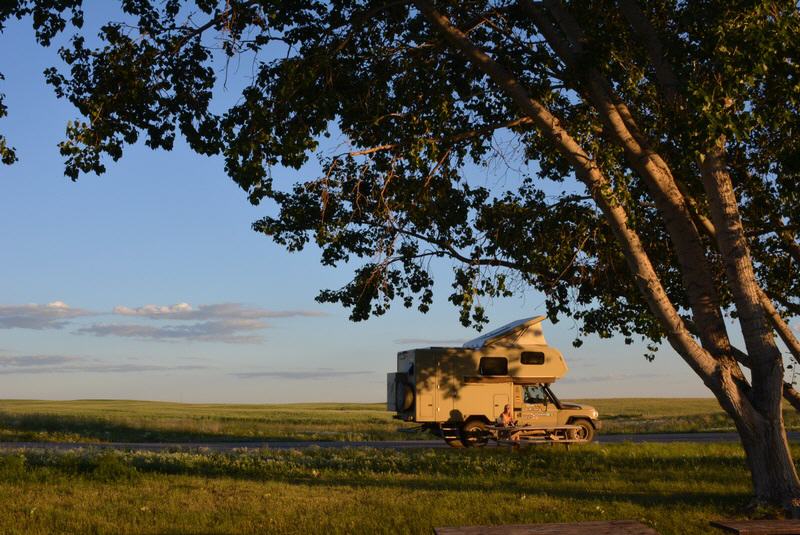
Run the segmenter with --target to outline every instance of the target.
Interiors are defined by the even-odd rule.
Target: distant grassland
[[[358,404],[336,403],[269,405],[241,404],[187,404],[160,402],[105,400],[50,401],[20,400],[0,400],[0,441],[179,442],[296,440],[380,440],[431,437],[427,434],[399,432],[414,426],[393,420],[383,404]],[[691,398],[621,398],[617,399],[578,400],[597,407],[604,425],[602,433],[700,432],[733,430],[732,424],[713,399]],[[800,429],[800,416],[789,407],[785,412],[786,425],[791,429]]]
[[[125,453],[88,450],[66,453],[26,451],[0,453],[0,534],[189,534],[263,533],[278,534],[430,534],[435,526],[503,524],[628,519],[638,520],[656,528],[661,535],[710,533],[709,520],[741,517],[750,495],[750,481],[740,446],[733,444],[617,444],[574,447],[532,447],[513,452],[501,447],[475,450],[406,450],[344,449],[268,450],[222,453]],[[772,514],[776,511],[760,510],[758,514]]]

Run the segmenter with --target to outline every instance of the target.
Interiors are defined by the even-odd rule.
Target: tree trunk
[[[773,422],[758,415],[754,415],[752,429],[743,422],[736,422],[752,477],[755,496],[758,502],[783,505],[796,518],[800,512],[800,495],[797,483],[797,475],[788,445],[782,417]]]
[[[782,395],[784,388],[782,358],[766,315],[761,298],[763,292],[757,283],[732,183],[725,164],[725,138],[720,136],[713,144],[701,162],[703,181],[720,251],[726,271],[728,285],[732,292],[752,371],[752,387],[744,391],[747,401],[729,413],[737,425],[750,467],[756,499],[763,502],[779,504],[790,510],[794,516],[800,515],[800,481],[788,447],[782,413]],[[731,393],[722,383],[726,395]]]
[[[626,210],[614,198],[612,186],[595,161],[569,133],[543,103],[531,97],[516,77],[502,65],[474,44],[427,0],[415,0],[415,4],[451,46],[463,54],[470,63],[491,78],[531,121],[541,133],[551,139],[563,157],[571,166],[599,207],[622,249],[635,281],[653,314],[660,322],[666,332],[669,342],[714,393],[723,408],[733,419],[740,433],[752,474],[754,489],[757,500],[794,508],[800,487],[786,440],[781,411],[782,370],[779,352],[777,361],[773,360],[775,346],[758,300],[755,282],[745,243],[741,249],[743,237],[738,212],[724,214],[725,223],[733,222],[733,228],[727,228],[720,247],[733,280],[733,290],[736,297],[748,349],[753,361],[753,375],[757,388],[751,388],[729,349],[727,354],[713,356],[692,337],[655,271],[636,231],[629,224]],[[712,199],[722,212],[730,208],[733,194]]]
[[[746,462],[750,471],[756,503],[779,505],[792,514],[796,518],[800,517],[800,486],[786,436],[781,410],[774,414],[765,414],[756,409],[749,399],[752,393],[748,386],[740,383],[727,365],[721,365],[718,373],[706,384],[713,392],[722,408],[731,417],[738,432],[746,457]],[[734,352],[744,365],[749,364],[750,357],[734,347]]]

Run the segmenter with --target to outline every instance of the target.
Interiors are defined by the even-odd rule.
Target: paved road
[[[394,449],[447,448],[441,440],[405,440],[403,441],[295,441],[190,443],[77,443],[55,442],[0,442],[0,450],[21,449],[47,449],[61,451],[66,451],[84,448],[97,448],[136,451],[207,450],[212,451],[230,451],[238,449],[299,449],[312,447],[327,448],[344,448],[348,447],[363,448]],[[686,442],[701,443],[738,442],[738,435],[734,433],[666,433],[664,434],[637,434],[599,435],[596,440],[601,443],[663,443]],[[800,442],[800,432],[789,432],[790,442]]]

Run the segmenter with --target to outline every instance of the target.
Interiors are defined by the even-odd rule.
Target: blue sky
[[[345,309],[313,301],[320,287],[337,287],[348,280],[349,269],[322,268],[314,248],[292,255],[249,228],[252,222],[272,210],[270,206],[254,207],[224,173],[221,159],[197,156],[179,143],[172,152],[154,152],[142,146],[130,147],[120,163],[109,162],[105,176],[83,176],[76,184],[66,179],[56,144],[62,139],[66,122],[77,117],[67,102],[58,100],[44,83],[42,70],[57,63],[55,50],[36,46],[28,21],[12,22],[0,37],[3,53],[0,68],[6,79],[0,86],[11,112],[0,122],[0,130],[17,150],[20,162],[0,169],[0,352],[0,398],[126,398],[203,402],[384,401],[386,372],[394,370],[396,352],[412,347],[468,340],[478,334],[459,325],[456,311],[446,300],[450,282],[446,265],[437,271],[438,300],[426,316],[397,305],[385,316],[360,323],[349,323]],[[653,364],[645,361],[642,347],[589,338],[580,350],[571,347],[575,326],[564,320],[556,325],[544,324],[548,342],[564,351],[572,371],[554,388],[564,397],[668,396],[706,396],[708,391],[671,350],[663,349]],[[494,326],[543,312],[541,296],[530,290],[513,298],[485,302]],[[278,168],[277,183],[286,186],[309,175]],[[88,12],[89,26],[109,15],[96,9]],[[217,95],[222,102],[237,97],[234,89]],[[473,180],[505,180],[490,173]]]

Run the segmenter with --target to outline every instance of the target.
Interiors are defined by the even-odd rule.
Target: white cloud
[[[145,317],[150,319],[165,320],[207,320],[230,319],[256,319],[302,317],[318,317],[327,315],[321,311],[303,310],[271,310],[243,305],[239,303],[227,303],[200,305],[195,308],[187,303],[178,303],[171,305],[158,305],[150,304],[134,308],[120,305],[114,308],[114,313],[118,315],[127,316]]]
[[[270,324],[263,320],[273,318],[308,317],[317,317],[327,315],[323,312],[308,310],[271,310],[247,306],[237,303],[224,303],[193,306],[183,302],[170,305],[147,304],[139,307],[131,307],[120,305],[114,308],[113,313],[118,316],[147,319],[159,321],[192,322],[188,323],[165,325],[132,324],[122,323],[98,323],[78,329],[76,333],[100,336],[114,336],[153,340],[174,340],[234,343],[263,343],[263,337],[255,332],[269,328]]]
[[[182,313],[191,312],[193,308],[187,303],[178,303],[178,304],[166,306],[152,305],[147,305],[137,308],[131,308],[124,306],[118,306],[114,308],[113,313],[121,315],[155,317],[167,315],[174,315]]]
[[[45,329],[60,329],[64,327],[74,318],[94,315],[94,313],[83,309],[73,308],[62,301],[54,301],[47,304],[0,305],[0,329],[19,328],[40,330]]]
[[[186,325],[174,325],[160,326],[133,324],[95,324],[76,330],[80,334],[89,334],[97,336],[114,336],[154,340],[174,340],[237,343],[259,343],[263,341],[263,337],[255,334],[243,334],[266,329],[270,326],[263,321],[250,319],[230,319],[226,320],[205,321]]]
[[[231,343],[261,343],[264,337],[254,333],[271,327],[265,320],[271,318],[316,317],[327,315],[321,311],[305,310],[271,310],[234,303],[211,304],[194,307],[186,302],[169,305],[158,305],[150,304],[139,307],[118,306],[113,309],[113,315],[150,320],[181,322],[179,325],[158,325],[119,323],[97,323],[79,328],[73,332],[98,336],[115,336],[154,340],[174,340],[207,341]],[[98,313],[71,307],[62,301],[54,301],[48,304],[0,305],[0,329],[20,328],[41,330],[46,329],[62,329],[76,318],[101,315]]]
[[[115,363],[92,358],[68,355],[14,355],[10,356],[0,356],[0,375],[35,374],[91,373],[127,373],[148,372],[185,371],[205,369],[208,366],[194,365],[175,365],[171,366],[138,362],[134,363]]]

